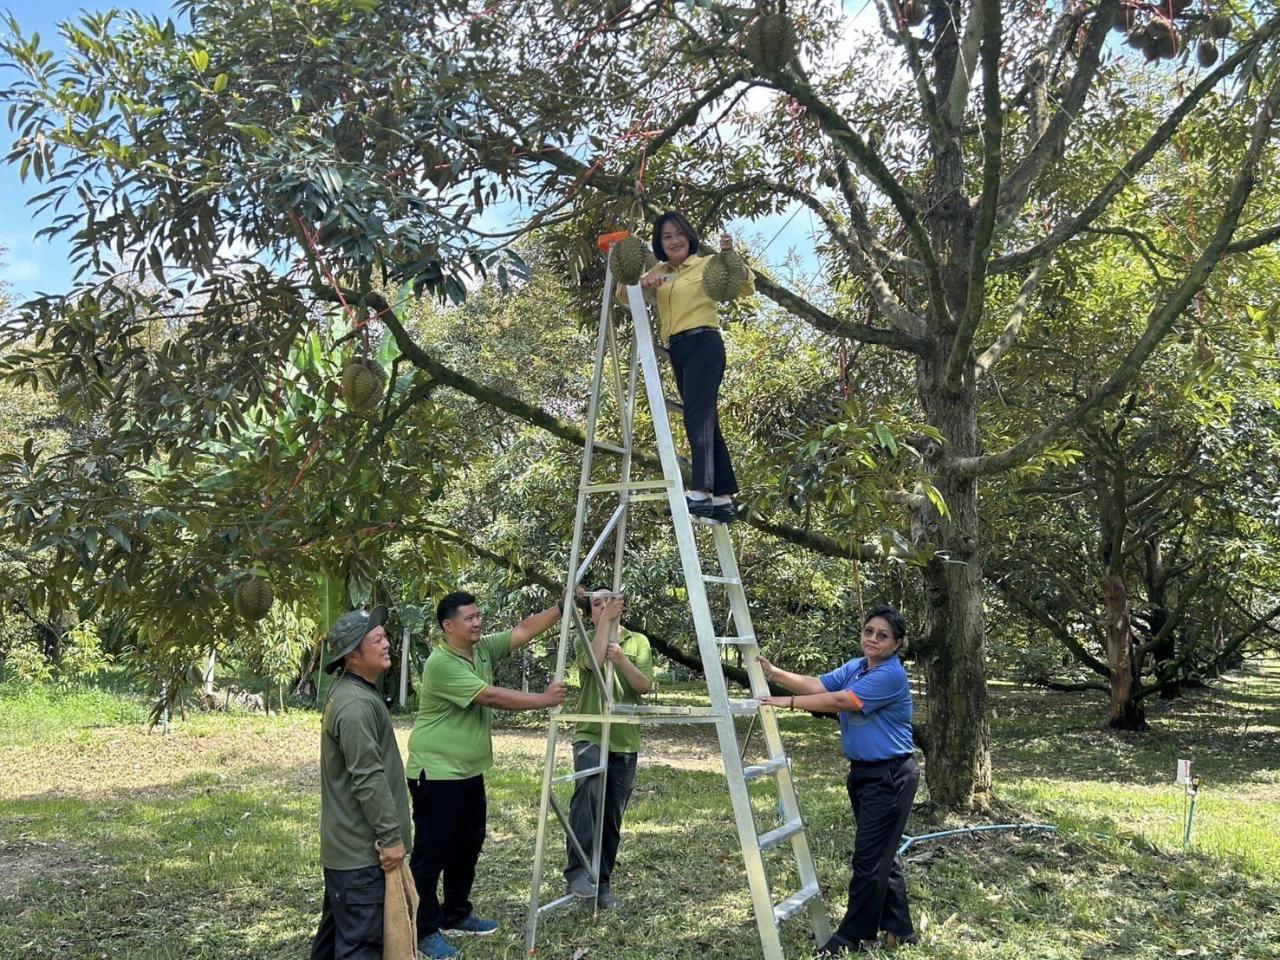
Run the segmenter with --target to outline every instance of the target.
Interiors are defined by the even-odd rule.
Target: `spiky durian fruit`
[[[270,610],[274,599],[272,588],[265,579],[252,575],[241,580],[235,590],[233,606],[237,614],[251,621],[257,621],[266,617]]]
[[[1206,67],[1210,67],[1216,63],[1219,56],[1219,52],[1216,44],[1211,39],[1202,39],[1197,47],[1197,59],[1201,66]]]
[[[616,281],[628,286],[638,283],[645,269],[647,252],[644,243],[637,236],[631,235],[613,245],[611,256],[611,268]]]
[[[704,266],[702,280],[703,287],[708,297],[717,302],[727,302],[737,297],[743,284],[743,263],[738,254],[732,251],[723,251],[713,256]]]
[[[385,387],[385,375],[380,367],[374,362],[363,359],[357,359],[349,362],[344,366],[342,374],[342,395],[349,408],[356,412],[367,413],[375,407],[381,398]]]
[[[1210,18],[1207,23],[1207,31],[1210,36],[1215,39],[1224,39],[1230,36],[1233,24],[1231,16],[1227,14],[1219,14]]]
[[[760,15],[751,26],[746,37],[744,53],[759,74],[769,76],[780,73],[796,56],[797,39],[793,25],[786,15],[778,13]]]

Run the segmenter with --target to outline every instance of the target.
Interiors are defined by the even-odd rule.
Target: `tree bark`
[[[926,619],[917,645],[918,661],[923,664],[927,689],[925,726],[930,735],[925,749],[927,781],[932,801],[947,808],[968,809],[979,803],[991,786],[989,709],[985,665],[985,628],[982,603],[983,575],[975,481],[939,470],[937,484],[951,515],[943,518],[931,504],[916,514],[912,531],[916,547],[931,542],[937,550],[922,571]],[[972,391],[959,395],[947,392],[941,372],[948,350],[939,350],[933,355],[937,370],[923,382],[938,385],[921,396],[931,423],[947,438],[947,452],[978,451],[980,440]],[[942,457],[943,450],[931,451],[931,457]]]
[[[1136,696],[1139,678],[1134,663],[1134,648],[1127,590],[1122,577],[1112,571],[1103,576],[1102,584],[1107,621],[1106,628],[1108,659],[1111,673],[1110,686],[1111,697],[1109,725],[1113,728],[1127,730],[1146,730],[1145,712],[1141,702]]]

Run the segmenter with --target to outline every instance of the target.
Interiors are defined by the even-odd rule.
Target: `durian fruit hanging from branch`
[[[744,280],[743,262],[736,252],[730,250],[720,252],[712,256],[703,268],[702,282],[704,291],[711,300],[721,303],[727,302],[736,298],[741,290]]]
[[[1156,4],[1137,3],[1123,7],[1117,14],[1112,28],[1127,33],[1126,43],[1131,47],[1141,51],[1148,62],[1163,59],[1175,59],[1187,49],[1190,41],[1196,40],[1196,59],[1202,67],[1210,67],[1218,61],[1221,53],[1219,42],[1230,36],[1233,24],[1231,15],[1220,12],[1212,15],[1206,3],[1199,9],[1192,9],[1193,0],[1158,0]]]
[[[377,406],[383,395],[385,386],[385,375],[378,363],[362,358],[350,360],[344,367],[342,373],[342,395],[348,407],[354,412],[364,414],[372,412]]]
[[[268,581],[251,573],[237,584],[234,594],[233,606],[236,613],[247,620],[256,622],[266,617],[271,609],[274,599],[273,591]]]
[[[759,16],[751,25],[745,38],[744,53],[758,74],[768,77],[781,73],[796,57],[797,39],[793,24],[784,13],[767,13]]]
[[[645,270],[647,252],[644,242],[634,235],[630,235],[612,246],[610,257],[610,264],[613,275],[616,280],[626,286],[638,283]]]

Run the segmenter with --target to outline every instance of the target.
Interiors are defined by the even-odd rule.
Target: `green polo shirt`
[[[591,667],[585,645],[579,639],[577,664],[580,689],[578,712],[582,714],[601,714],[603,710],[600,686]],[[619,627],[619,644],[623,652],[640,672],[652,680],[653,666],[650,645],[646,635]],[[610,727],[609,749],[611,753],[638,753],[640,748],[640,732],[637,724],[613,723]],[[613,700],[615,704],[641,704],[642,697],[615,668]],[[580,723],[575,727],[574,740],[590,742],[600,746],[601,724]]]
[[[414,781],[425,773],[426,780],[463,780],[482,774],[493,765],[491,730],[494,710],[473,702],[480,692],[493,684],[494,666],[511,653],[511,631],[483,636],[472,649],[470,660],[443,643],[436,645],[427,659],[418,692],[418,715],[409,739],[407,777]]]
[[[389,847],[401,843],[411,845],[411,819],[403,765],[388,709],[375,687],[358,677],[347,673],[336,678],[322,713],[321,770],[320,858],[324,867],[345,871],[379,864],[375,841]]]

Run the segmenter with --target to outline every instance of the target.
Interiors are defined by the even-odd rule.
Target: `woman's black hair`
[[[652,250],[659,261],[666,262],[667,258],[661,244],[661,233],[664,226],[668,223],[674,223],[689,240],[689,255],[695,255],[699,248],[699,239],[697,233],[684,216],[674,211],[669,211],[664,213],[655,221],[653,229]]]
[[[889,623],[895,639],[900,642],[904,640],[906,632],[906,626],[904,618],[894,607],[887,605],[880,605],[869,610],[864,618],[864,625],[874,618],[883,618]]]

